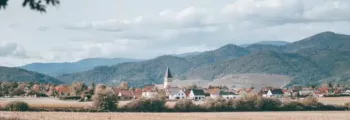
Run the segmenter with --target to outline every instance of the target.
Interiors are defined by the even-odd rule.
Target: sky
[[[46,13],[40,13],[21,7],[22,0],[10,0],[9,6],[4,10],[0,10],[0,66],[6,66],[13,67],[35,62],[71,62],[86,58],[102,57],[107,58],[130,58],[147,59],[166,54],[177,54],[191,52],[212,50],[227,44],[244,44],[262,41],[278,40],[291,42],[299,40],[321,32],[328,31],[345,34],[350,34],[350,0],[344,0],[175,0],[61,0],[60,6],[49,7]]]

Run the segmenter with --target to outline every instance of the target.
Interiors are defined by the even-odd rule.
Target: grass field
[[[319,102],[326,104],[330,104],[343,105],[347,102],[350,102],[350,97],[320,97],[322,98],[318,98]]]
[[[93,103],[89,102],[85,102],[69,101],[64,101],[52,98],[0,98],[0,106],[4,106],[7,103],[11,101],[24,101],[28,103],[30,107],[35,108],[43,108],[47,107],[54,108],[62,108],[66,107],[71,108],[82,108],[91,107]],[[326,104],[344,105],[344,103],[349,102],[350,102],[350,97],[332,97],[324,98],[326,97],[322,98],[318,98],[319,102]],[[176,101],[169,101],[165,104],[169,107],[173,107],[175,105]],[[118,105],[119,107],[123,106],[129,102],[131,101],[119,101]],[[197,101],[196,104],[200,104],[203,102]]]
[[[0,116],[7,118],[16,117],[20,118],[24,120],[166,120],[226,120],[349,120],[350,116],[350,112],[342,111],[344,112],[335,112],[323,111],[321,112],[231,112],[209,113],[83,113],[61,112],[0,112]]]

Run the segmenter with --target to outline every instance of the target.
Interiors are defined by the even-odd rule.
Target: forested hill
[[[57,77],[65,82],[70,83],[74,81],[84,81],[89,82],[93,81],[103,83],[113,83],[117,84],[121,81],[127,81],[133,85],[138,86],[155,83],[162,83],[165,69],[169,66],[176,78],[183,79],[202,79],[211,80],[227,74],[246,73],[256,73],[273,74],[286,75],[294,78],[293,83],[303,84],[320,83],[327,81],[334,81],[348,83],[350,82],[350,36],[331,32],[323,32],[286,45],[281,46],[261,44],[253,44],[246,47],[242,47],[230,44],[226,45],[215,50],[203,52],[198,54],[192,55],[185,57],[163,56],[153,59],[140,62],[119,64],[112,66],[107,66],[97,67],[88,71],[70,74],[67,74]]]
[[[17,68],[1,67],[0,65],[0,81],[3,82],[33,82],[46,83],[50,83],[59,84],[63,83],[63,82],[57,79],[40,73],[25,70],[23,69]]]

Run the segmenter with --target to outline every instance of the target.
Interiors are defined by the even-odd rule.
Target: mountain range
[[[261,41],[254,43],[250,44],[246,44],[238,45],[242,47],[247,47],[253,45],[268,45],[279,46],[283,46],[289,44],[289,42],[283,41]]]
[[[89,59],[85,59],[75,62],[53,63],[34,63],[26,65],[19,67],[21,68],[32,71],[34,71],[42,73],[53,76],[59,76],[57,75],[72,73],[85,71],[93,68],[99,66],[106,66],[113,65],[121,63],[130,62],[135,62],[142,61],[138,59],[118,58],[110,58],[112,59],[106,58],[87,58]]]
[[[100,83],[116,84],[122,81],[128,81],[131,85],[138,86],[155,83],[162,83],[165,68],[169,67],[177,79],[192,79],[213,80],[229,74],[254,73],[284,75],[294,78],[291,84],[319,84],[328,81],[350,83],[350,36],[331,32],[323,32],[307,38],[291,43],[284,45],[254,44],[244,47],[231,44],[226,45],[215,50],[198,53],[192,55],[181,57],[167,55],[144,61],[131,63],[123,63],[112,66],[105,66],[97,67],[88,71],[69,74],[58,76],[59,79],[66,83],[70,83],[74,81],[79,81],[90,82],[94,81]]]
[[[0,65],[0,82],[34,82],[45,83],[62,84],[63,82],[55,78],[51,77],[50,76],[39,73],[26,70],[19,68],[1,67]]]

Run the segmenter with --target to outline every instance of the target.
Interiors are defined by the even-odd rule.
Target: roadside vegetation
[[[93,97],[93,107],[84,107],[78,108],[70,107],[48,108],[50,107],[42,108],[39,107],[31,108],[24,102],[16,101],[7,104],[1,109],[7,111],[58,111],[81,112],[221,112],[244,111],[341,111],[350,110],[350,102],[343,105],[328,105],[320,103],[315,97],[309,96],[302,100],[296,101],[282,101],[278,99],[272,98],[266,98],[255,95],[249,95],[242,97],[238,99],[227,99],[221,98],[211,99],[207,99],[201,104],[196,104],[191,100],[184,99],[179,101],[172,107],[167,106],[165,100],[158,98],[153,98],[145,99],[147,98],[136,99],[118,108],[118,100],[117,98],[110,89],[103,85],[97,86],[95,91],[96,93]]]

